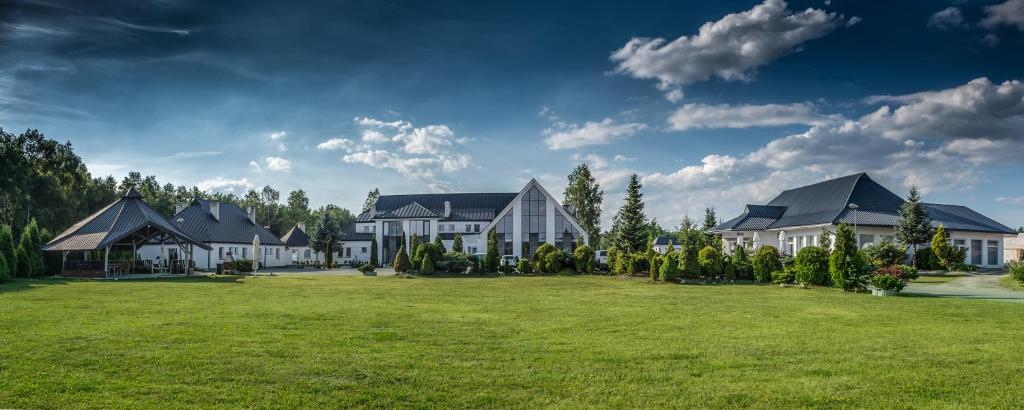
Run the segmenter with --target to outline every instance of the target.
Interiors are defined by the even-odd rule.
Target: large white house
[[[190,205],[179,210],[170,220],[176,224],[179,229],[208,246],[212,250],[196,249],[192,255],[197,269],[209,270],[216,269],[217,265],[229,260],[250,259],[257,261],[264,267],[280,267],[290,263],[290,256],[285,248],[285,243],[263,226],[257,223],[255,212],[251,209],[244,211],[236,205],[214,201],[196,199]],[[161,247],[158,243],[139,247],[139,254],[144,259],[154,259],[158,256],[172,260],[182,257],[174,247],[166,246]],[[258,235],[260,247],[253,249],[254,240]],[[162,247],[164,254],[160,255]]]
[[[496,231],[499,254],[526,257],[532,256],[540,244],[549,243],[560,249],[571,252],[576,243],[587,243],[587,235],[566,209],[535,180],[531,180],[517,193],[469,193],[382,195],[371,209],[358,216],[353,234],[366,235],[364,241],[356,236],[342,242],[346,252],[370,246],[370,241],[375,238],[379,245],[378,256],[382,265],[391,264],[404,237],[407,244],[413,234],[426,241],[432,241],[439,235],[446,248],[451,249],[455,235],[461,235],[465,253],[486,253],[487,232],[493,227]]]
[[[857,241],[860,247],[894,237],[900,208],[904,200],[873,180],[864,172],[784,191],[765,205],[747,205],[741,215],[717,226],[714,231],[722,235],[725,248],[730,252],[740,244],[753,248],[770,245],[789,255],[794,255],[805,246],[818,246],[823,227],[833,233],[839,224],[855,225]],[[1004,258],[1004,241],[1007,236],[1016,234],[1014,230],[964,206],[921,203],[933,221],[933,226],[943,225],[952,244],[966,250],[965,263],[985,267],[1002,267]]]

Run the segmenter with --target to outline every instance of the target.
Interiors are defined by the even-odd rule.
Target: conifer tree
[[[442,254],[443,254],[447,253],[447,249],[445,247],[443,243],[443,241],[440,235],[436,235],[433,244],[440,252]]]
[[[399,249],[393,262],[393,267],[396,273],[406,273],[409,269],[409,261],[407,253],[403,244]]]
[[[462,233],[456,233],[454,238],[453,241],[453,247],[452,251],[456,253],[463,253],[464,251],[463,240],[461,234]]]
[[[16,276],[17,259],[15,255],[17,247],[14,239],[12,230],[9,225],[0,225],[0,256],[3,256],[6,262],[7,269],[6,272],[7,277],[12,278]]]
[[[375,267],[377,267],[379,263],[378,260],[378,243],[375,237],[371,239],[370,254],[370,264]]]
[[[858,280],[862,272],[863,263],[856,245],[856,239],[853,231],[847,224],[842,224],[837,229],[835,241],[835,247],[830,257],[829,265],[829,269],[833,285],[846,290],[855,290],[862,285]]]
[[[631,254],[644,248],[644,243],[647,237],[647,222],[644,210],[643,194],[639,191],[643,188],[637,174],[633,174],[630,178],[627,188],[627,193],[624,204],[615,217],[613,229],[616,233],[616,245],[624,253]]]
[[[931,224],[932,220],[921,204],[917,187],[911,187],[909,194],[906,200],[900,208],[899,217],[896,227],[896,239],[906,246],[910,246],[912,250],[911,259],[916,267],[916,254],[918,245],[927,243],[931,238],[933,231]]]
[[[499,263],[499,256],[497,246],[496,228],[491,228],[488,233],[487,246],[487,250],[484,262],[484,268],[485,272],[493,272],[497,271]]]
[[[413,269],[418,269],[420,265],[422,255],[419,254],[420,247],[418,235],[414,233],[410,236],[409,248],[409,252],[410,259]]]

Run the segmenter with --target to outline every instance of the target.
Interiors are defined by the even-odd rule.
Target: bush
[[[532,273],[532,270],[530,261],[525,259],[520,259],[516,265],[516,269],[518,273],[523,274],[528,274]]]
[[[658,280],[660,273],[660,267],[663,262],[663,258],[661,255],[655,254],[650,259],[649,279],[654,280]]]
[[[941,269],[941,265],[931,248],[919,248],[914,255],[914,264],[918,269],[927,270],[932,270]]]
[[[772,279],[772,273],[783,269],[778,250],[774,246],[766,245],[758,249],[755,253],[752,262],[753,273],[755,281],[766,283]]]
[[[964,264],[964,260],[966,256],[966,250],[960,248],[949,244],[949,239],[945,233],[944,227],[940,225],[933,236],[931,244],[931,249],[942,268],[951,271],[962,270]]]
[[[735,248],[731,260],[732,264],[735,268],[737,278],[747,280],[753,279],[753,270],[749,255],[746,247],[742,246]]]
[[[843,224],[837,229],[835,240],[835,247],[830,257],[829,268],[831,279],[834,286],[849,291],[856,291],[866,289],[867,280],[864,269],[865,265],[857,249],[853,231],[848,225]]]
[[[698,262],[704,275],[711,276],[717,276],[722,274],[722,256],[718,249],[709,245],[700,250],[698,254]]]
[[[1012,278],[1023,284],[1024,284],[1024,261],[1011,261],[1006,263],[1006,265]]]
[[[544,263],[547,273],[559,273],[562,269],[563,266],[566,259],[566,254],[562,251],[556,249],[544,255]]]
[[[665,256],[659,267],[659,278],[663,281],[674,281],[678,280],[680,273],[678,269],[678,263],[679,259],[677,253],[673,251],[669,251]]]
[[[794,267],[785,267],[782,269],[773,271],[771,275],[772,282],[776,284],[790,284],[794,283],[796,272]]]
[[[359,271],[362,272],[364,276],[376,276],[375,266],[371,263],[367,263],[355,268]]]
[[[802,285],[810,285],[827,286],[829,277],[829,252],[823,248],[813,246],[809,246],[801,249],[797,254],[794,265],[796,281]]]
[[[700,263],[699,265],[697,251],[692,247],[684,247],[679,254],[679,268],[683,277],[692,279],[699,278],[701,274]]]
[[[629,273],[632,275],[636,275],[644,273],[649,271],[649,259],[646,253],[640,252],[634,253],[630,259],[631,263],[629,266]]]
[[[906,286],[906,282],[899,277],[891,274],[880,273],[876,273],[871,276],[870,281],[871,285],[876,288],[884,290],[901,291]]]
[[[410,267],[410,263],[404,244],[399,249],[397,254],[393,262],[393,267],[396,273],[405,273],[409,271]]]
[[[14,241],[12,228],[8,225],[0,225],[0,257],[4,258],[6,269],[0,270],[0,281],[4,278],[10,279],[16,276],[15,272],[17,264],[16,253],[16,245]]]
[[[249,272],[253,272],[254,262],[252,259],[239,259],[234,262],[234,269],[239,272],[247,273]]]
[[[424,251],[422,257],[419,273],[423,275],[429,275],[434,273],[435,268],[431,254],[425,250]],[[421,249],[424,247],[421,245]]]
[[[553,272],[548,269],[548,254],[559,252],[552,244],[544,243],[538,247],[533,256],[531,262],[535,271],[539,273],[557,273],[557,270]]]
[[[574,268],[578,274],[590,274],[594,272],[595,253],[590,246],[584,244],[579,246],[575,249],[573,257]]]
[[[452,250],[454,251],[442,255],[440,259],[435,262],[435,268],[439,271],[449,273],[464,274],[472,268],[473,262],[476,259],[472,256],[459,252]]]
[[[875,267],[879,267],[904,264],[907,260],[907,253],[906,249],[893,243],[892,240],[886,240],[866,246],[863,250],[866,261]]]
[[[613,246],[608,251],[607,268],[608,266],[609,273],[616,273],[617,268],[618,264],[619,254],[618,248]]]
[[[488,233],[486,257],[481,265],[481,270],[485,272],[494,272],[497,270],[499,262],[499,256],[497,248],[497,237],[495,228],[491,228]]]
[[[728,258],[723,262],[724,270],[724,275],[726,279],[731,281],[737,279],[737,271],[736,266],[733,262],[732,258]]]

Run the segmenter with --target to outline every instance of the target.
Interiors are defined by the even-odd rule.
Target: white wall
[[[277,245],[261,246],[260,253],[257,258],[252,255],[252,244],[209,243],[213,250],[207,251],[195,246],[193,258],[197,269],[208,270],[216,270],[216,265],[225,261],[228,253],[233,251],[235,259],[249,259],[260,260],[261,266],[270,267],[277,267],[284,266],[290,263],[290,252],[286,250],[284,246]],[[174,245],[165,245],[162,255],[160,245],[145,245],[138,249],[139,256],[143,259],[154,261],[158,256],[166,260],[171,249],[177,249],[178,257],[184,257],[184,253]],[[263,252],[268,252],[265,258]]]

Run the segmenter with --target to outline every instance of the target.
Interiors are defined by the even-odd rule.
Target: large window
[[[521,240],[522,252],[523,257],[530,258],[541,244],[546,242],[546,198],[535,186],[530,188],[522,198],[521,209],[521,228],[522,236]]]
[[[513,218],[511,212],[509,212],[496,224],[495,229],[498,246],[498,250],[501,255],[512,255],[514,239],[513,234]],[[487,241],[486,236],[482,240]],[[468,232],[469,225],[466,225]]]
[[[556,212],[555,217],[555,244],[556,248],[569,252],[573,252],[577,244],[580,234],[573,224],[560,212]]]
[[[989,240],[987,243],[987,258],[988,256],[987,265],[998,265],[999,263],[998,259],[999,245],[999,241],[993,240]]]

